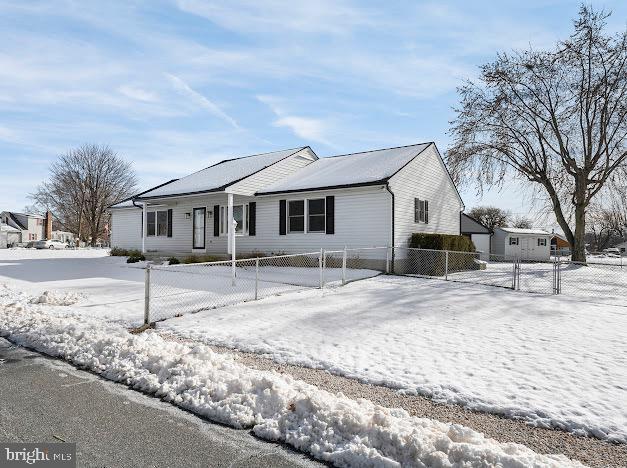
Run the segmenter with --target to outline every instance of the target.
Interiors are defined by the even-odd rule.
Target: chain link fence
[[[565,294],[597,302],[626,306],[627,270],[621,263],[609,264],[596,262],[578,263],[556,257],[549,261],[531,260],[477,252],[462,252],[402,247],[375,247],[312,252],[308,253],[191,264],[155,265],[146,269],[145,324],[190,313],[226,306],[307,289],[339,286],[385,273],[483,285],[542,294]]]
[[[166,265],[151,265],[146,271],[146,285],[144,322],[149,323],[192,313],[307,289],[339,286],[350,282],[375,276],[386,271],[386,248],[348,249],[338,251],[321,251],[308,253],[202,263]]]

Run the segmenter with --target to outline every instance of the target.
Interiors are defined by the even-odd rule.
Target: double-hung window
[[[415,197],[414,202],[414,223],[423,223],[428,224],[429,220],[429,206],[427,200],[421,200]]]
[[[517,237],[510,237],[509,240],[509,245],[519,245],[519,238]]]
[[[305,201],[303,200],[288,201],[288,232],[292,233],[297,232],[305,232]]]
[[[168,210],[160,210],[158,211],[150,211],[146,213],[147,221],[147,236],[161,236],[165,237],[168,233]]]
[[[249,213],[248,204],[233,205],[233,220],[237,222],[235,230],[236,235],[248,235]],[[220,235],[228,235],[228,206],[220,206]]]
[[[308,229],[307,227],[308,232],[325,232],[326,228],[326,203],[324,198],[319,199],[311,199],[307,200],[308,206]]]

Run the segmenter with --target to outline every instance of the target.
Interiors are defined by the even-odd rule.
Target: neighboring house
[[[324,158],[320,158],[308,147],[304,147],[226,160],[177,180],[172,180],[111,207],[111,246],[175,254],[205,253],[226,254],[230,249],[230,235],[235,234],[237,253],[292,253],[355,247],[406,245],[413,232],[460,234],[460,214],[464,205],[434,143],[421,144]],[[238,221],[235,229],[229,229],[233,220]]]
[[[481,253],[480,258],[483,260],[489,260],[490,252],[491,252],[490,243],[492,233],[489,228],[480,223],[479,221],[464,213],[461,213],[461,234],[470,238],[473,242],[477,251]]]
[[[536,229],[527,229],[503,227],[495,227],[491,242],[491,251],[493,255],[503,255],[506,257],[518,257],[522,259],[541,260],[550,260],[550,239],[554,235],[544,230]]]
[[[620,243],[613,246],[615,248],[619,249],[621,255],[627,253],[627,241]]]
[[[565,236],[561,234],[553,232],[551,239],[551,252],[556,255],[560,255],[563,256],[571,254],[571,246]]]
[[[7,211],[0,212],[0,221],[20,231],[21,237],[19,242],[24,243],[31,241],[46,239],[46,217],[41,215],[35,214],[13,212]]]
[[[73,233],[65,231],[56,230],[51,232],[51,238],[55,240],[58,240],[65,243],[74,244],[75,242],[75,236]]]
[[[15,245],[21,242],[21,232],[20,230],[2,222],[0,222],[0,248],[4,249]]]

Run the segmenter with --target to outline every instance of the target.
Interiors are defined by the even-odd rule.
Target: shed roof
[[[376,150],[321,158],[302,168],[287,178],[258,191],[258,194],[272,194],[313,190],[318,189],[339,188],[356,186],[373,185],[384,183],[433,143],[429,142],[400,147]]]
[[[144,193],[136,198],[141,199],[147,199],[199,193],[220,191],[233,184],[261,170],[306,148],[307,146],[272,152],[241,157],[225,160],[172,182]]]
[[[504,227],[498,228],[506,232],[514,234],[531,235],[542,235],[551,236],[552,234],[547,231],[539,229],[526,229],[522,228]]]

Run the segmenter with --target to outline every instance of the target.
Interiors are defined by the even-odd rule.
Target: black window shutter
[[[420,201],[418,198],[414,198],[414,222],[417,223],[420,221]]]
[[[333,196],[326,196],[326,234],[334,234],[334,217],[335,219],[334,211],[335,211],[334,207],[334,203],[335,197]]]
[[[424,214],[425,219],[425,223],[428,224],[429,222],[429,210],[428,201],[425,201],[425,216]]]
[[[256,235],[256,202],[249,202],[249,207],[248,214],[249,212],[248,229],[248,233],[251,237]]]
[[[218,237],[220,234],[220,206],[218,205],[214,205],[213,210],[214,232],[214,237]]]
[[[167,212],[167,237],[172,237],[172,226],[173,222],[172,219],[173,211],[172,209],[168,209]]]
[[[287,216],[286,207],[286,200],[280,200],[279,203],[279,234],[282,235],[286,235],[286,214]]]

